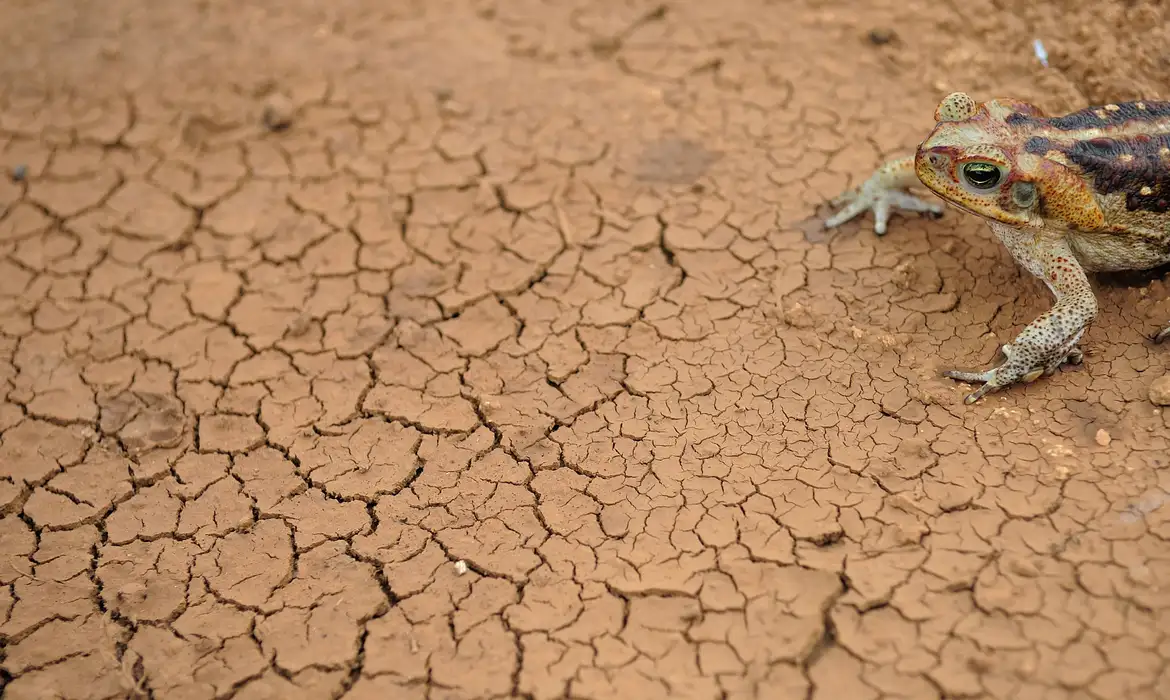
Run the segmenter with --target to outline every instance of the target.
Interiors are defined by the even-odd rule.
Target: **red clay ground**
[[[814,219],[824,201],[924,135],[937,100],[949,90],[1032,99],[1051,111],[1129,96],[1167,97],[1166,18],[1152,3],[763,2],[443,2],[94,2],[7,0],[0,7],[0,162],[28,168],[23,182],[0,181],[0,505],[3,697],[29,699],[698,698],[1151,700],[1170,697],[1170,482],[1167,417],[1146,398],[1149,385],[1170,367],[1170,350],[1144,340],[1170,318],[1167,283],[1101,287],[1102,316],[1086,338],[1086,365],[968,407],[940,367],[978,366],[1050,301],[972,216],[896,220],[886,239],[873,237],[869,217],[826,236]],[[1046,71],[1031,53],[1037,35],[1053,57]]]

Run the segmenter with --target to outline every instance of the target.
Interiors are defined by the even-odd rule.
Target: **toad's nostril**
[[[940,154],[930,154],[929,161],[933,166],[940,167],[944,165],[946,160],[944,156]]]

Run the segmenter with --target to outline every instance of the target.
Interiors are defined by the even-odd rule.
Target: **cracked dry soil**
[[[973,217],[897,218],[885,239],[873,237],[869,218],[827,236],[815,222],[823,202],[925,134],[937,99],[952,89],[1032,99],[1052,111],[1104,100],[1166,96],[1165,13],[1156,3],[733,0],[725,6],[704,2],[477,0],[105,3],[5,0],[0,16],[0,162],[13,177],[0,180],[0,681],[4,699],[273,699],[654,698],[1151,700],[1170,697],[1170,481],[1167,419],[1145,396],[1170,359],[1143,336],[1170,317],[1168,284],[1101,285],[1101,317],[1086,337],[1087,364],[963,407],[963,387],[937,377],[940,366],[985,364],[995,348],[1051,302]],[[1033,37],[1044,39],[1053,65],[1045,71],[1030,51]]]

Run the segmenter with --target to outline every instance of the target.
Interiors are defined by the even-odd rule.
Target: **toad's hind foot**
[[[1161,343],[1167,340],[1170,336],[1170,325],[1168,325],[1152,337],[1153,342],[1157,343]]]
[[[1075,346],[1068,354],[1061,364],[1075,365],[1074,366],[1082,364],[1084,359],[1084,352]],[[1053,373],[1060,366],[1059,365],[1053,368],[1049,374]]]

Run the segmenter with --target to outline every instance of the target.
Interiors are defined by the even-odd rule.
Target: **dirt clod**
[[[1160,406],[1170,406],[1170,373],[1157,378],[1150,383],[1148,390],[1148,399],[1154,404]]]
[[[887,28],[873,28],[868,32],[867,36],[870,43],[876,46],[881,46],[891,43],[897,39],[897,34],[893,29]]]
[[[294,115],[294,108],[288,98],[278,94],[268,95],[265,100],[262,112],[262,121],[266,128],[272,131],[283,131],[292,126]]]
[[[120,599],[137,603],[142,601],[146,598],[147,589],[145,585],[140,582],[130,582],[118,589],[118,595]]]

